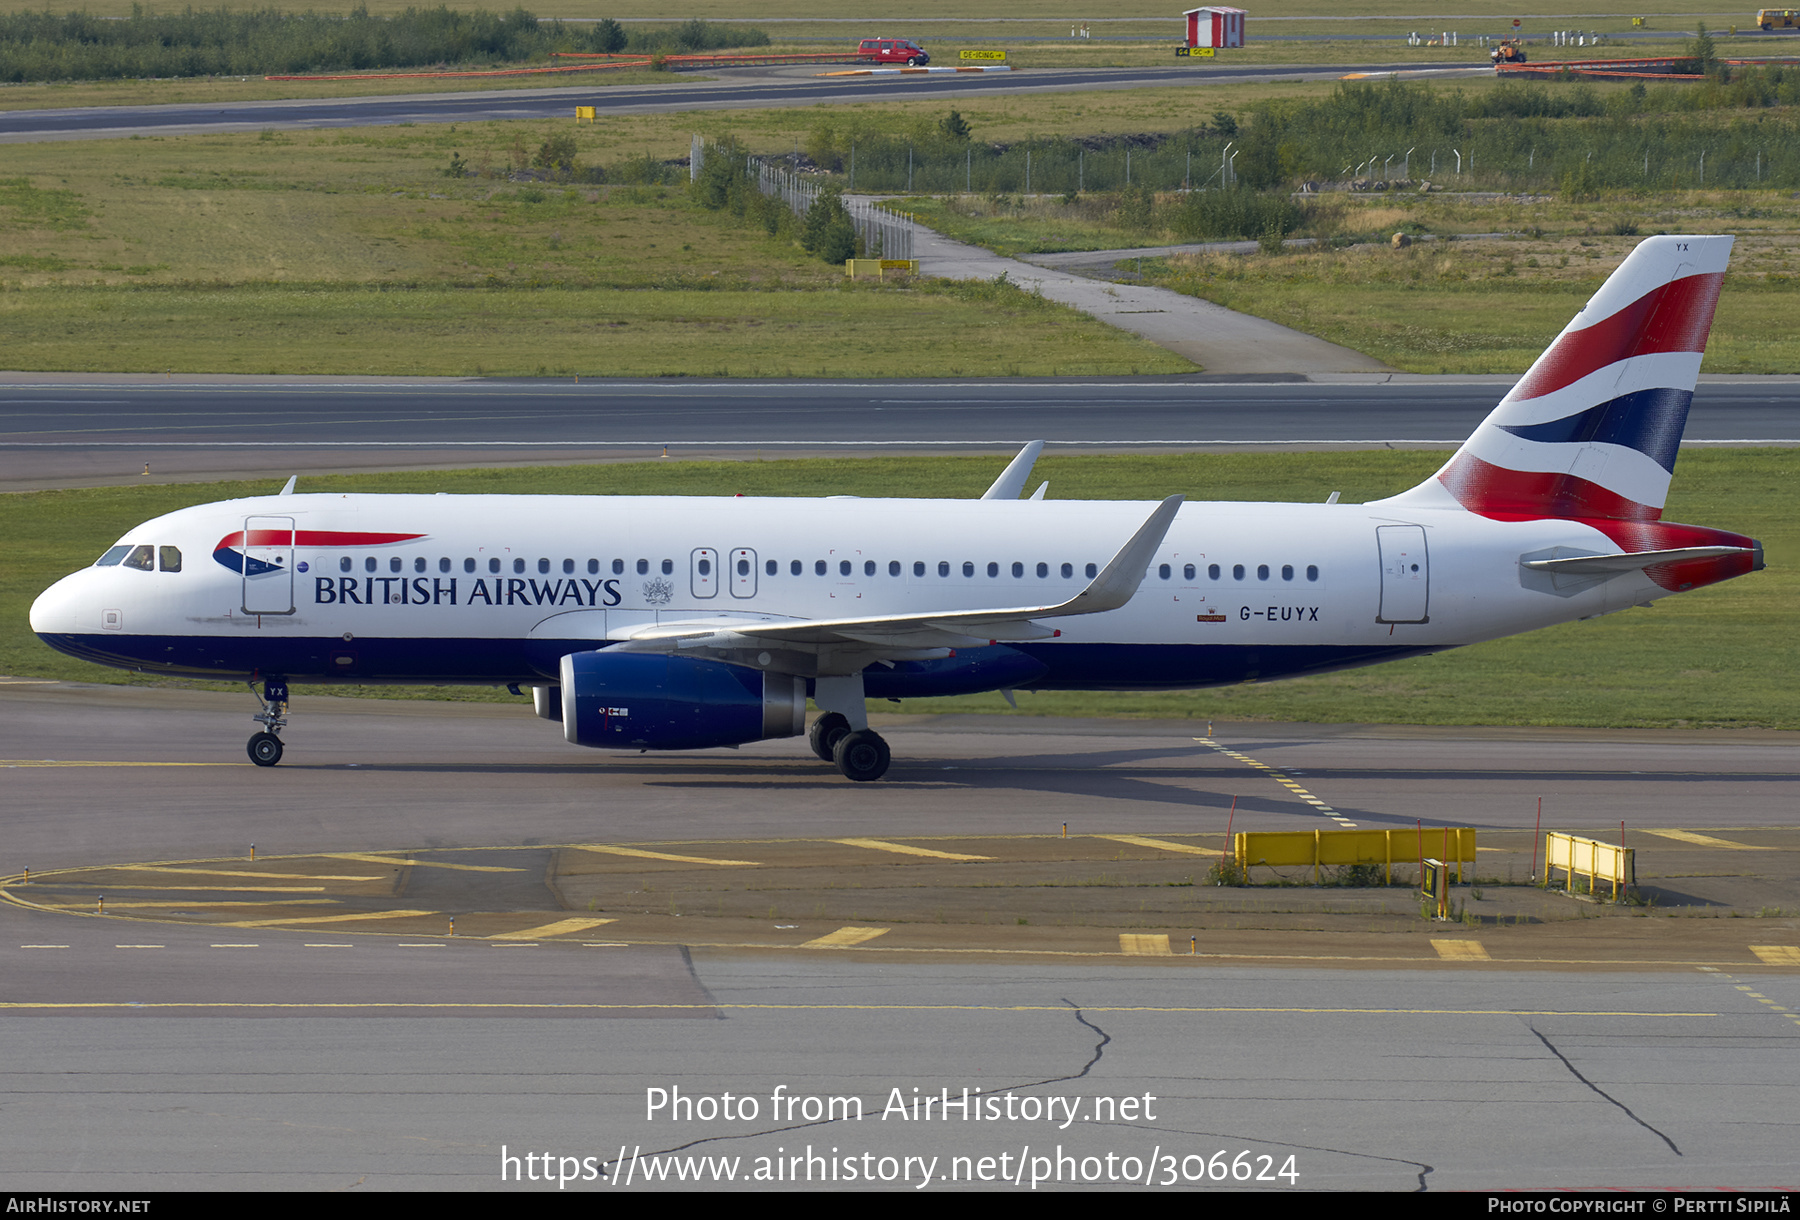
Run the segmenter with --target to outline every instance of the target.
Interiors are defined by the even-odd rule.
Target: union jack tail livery
[[[1431,480],[1396,500],[1441,502],[1445,493],[1468,510],[1497,519],[1592,518],[1649,521],[1660,519],[1733,240],[1730,236],[1660,236],[1643,241],[1605,283],[1456,454]]]
[[[1657,584],[1672,591],[1686,590],[1762,568],[1760,547],[1754,540],[1722,531],[1662,522],[1662,513],[1731,249],[1731,236],[1657,236],[1641,242],[1457,452],[1429,481],[1381,503],[1411,507],[1456,506],[1497,521],[1571,520],[1593,527],[1619,546],[1618,556],[1660,557],[1662,564],[1640,565]]]

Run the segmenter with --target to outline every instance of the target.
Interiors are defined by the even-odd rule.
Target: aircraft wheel
[[[889,767],[890,751],[884,739],[871,730],[848,732],[838,740],[834,749],[834,762],[844,777],[857,782],[867,782],[881,778]]]
[[[279,763],[283,754],[283,745],[280,739],[272,733],[260,732],[251,737],[247,744],[247,753],[252,762],[261,767],[271,767]]]
[[[838,713],[829,712],[822,715],[814,722],[809,731],[809,746],[822,761],[830,763],[835,762],[834,748],[839,740],[851,731],[847,718]]]

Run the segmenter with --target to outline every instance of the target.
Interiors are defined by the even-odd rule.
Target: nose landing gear
[[[261,767],[271,767],[280,762],[283,754],[283,744],[278,735],[287,724],[288,689],[285,680],[273,678],[264,680],[262,692],[258,695],[254,681],[249,683],[252,693],[257,696],[261,710],[250,718],[265,727],[253,735],[247,741],[247,753],[251,761]]]

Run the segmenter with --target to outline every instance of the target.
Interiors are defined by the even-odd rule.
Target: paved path
[[[1200,299],[1156,287],[1108,282],[1000,256],[981,248],[957,242],[917,225],[913,246],[922,274],[958,279],[994,279],[1004,273],[1011,281],[1175,352],[1214,374],[1310,374],[1395,371],[1372,357],[1271,322],[1238,313]]]

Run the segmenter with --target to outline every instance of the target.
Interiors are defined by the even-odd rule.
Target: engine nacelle
[[[799,735],[805,730],[806,686],[804,679],[678,656],[600,650],[564,655],[560,664],[562,720],[566,741],[583,746],[646,749],[695,749]]]

